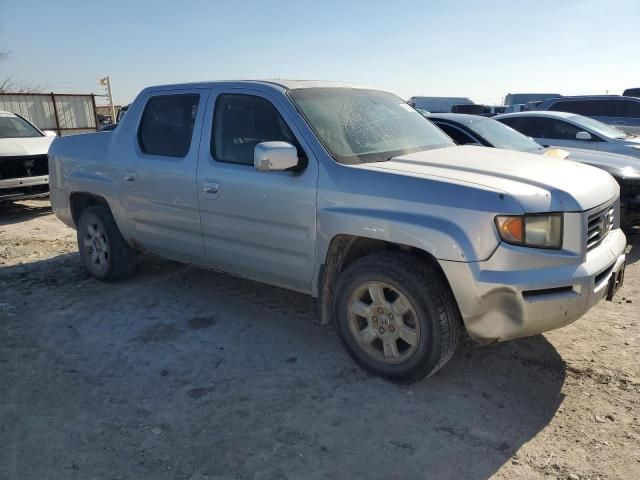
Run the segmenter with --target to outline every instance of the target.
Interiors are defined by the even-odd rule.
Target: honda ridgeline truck
[[[438,371],[452,356],[464,327],[472,338],[484,344],[537,334],[569,324],[605,297],[610,299],[623,280],[626,238],[619,227],[619,187],[610,174],[584,164],[516,152],[472,146],[455,146],[451,139],[406,103],[389,93],[342,83],[282,80],[195,83],[143,89],[115,131],[58,138],[49,150],[51,201],[56,216],[76,230],[80,256],[87,270],[100,280],[113,281],[131,276],[136,268],[136,252],[145,252],[318,296],[322,322],[334,321],[346,349],[361,366],[375,374],[398,381],[414,381]]]

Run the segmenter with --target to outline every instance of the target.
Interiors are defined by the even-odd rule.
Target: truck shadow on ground
[[[8,202],[4,203],[0,203],[0,225],[9,225],[18,223],[33,219],[42,216],[51,215],[51,207],[48,201],[46,203],[42,200],[37,202],[30,202],[29,204]]]
[[[319,326],[315,306],[309,297],[245,280],[144,256],[137,276],[119,284],[102,284],[85,275],[75,253],[48,260],[0,269],[2,296],[0,350],[11,369],[0,369],[0,385],[8,385],[2,426],[11,432],[0,445],[14,453],[8,478],[63,478],[71,468],[94,478],[134,477],[173,478],[275,478],[444,478],[487,479],[550,422],[562,401],[566,364],[543,335],[483,348],[465,339],[452,362],[434,377],[412,385],[396,385],[365,374],[347,357],[331,327]]]

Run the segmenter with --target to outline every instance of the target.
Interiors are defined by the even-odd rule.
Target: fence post
[[[55,96],[53,92],[51,92],[51,98],[53,103],[55,120],[56,122],[56,127],[58,136],[61,137],[61,130],[59,118],[58,113]]]
[[[93,116],[95,124],[96,131],[99,131],[99,125],[97,115],[97,110],[95,98],[95,94],[93,93],[91,94],[93,109]]]

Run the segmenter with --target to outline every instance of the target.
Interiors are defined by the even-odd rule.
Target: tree
[[[36,93],[41,92],[44,90],[42,86],[29,84],[15,81],[12,76],[8,75],[0,78],[0,93]],[[0,50],[0,63],[6,61],[10,56],[11,51]]]

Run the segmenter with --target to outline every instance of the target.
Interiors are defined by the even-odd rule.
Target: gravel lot
[[[150,257],[143,257],[137,276],[120,284],[104,284],[92,279],[81,269],[73,232],[54,218],[47,201],[33,201],[0,207],[0,479],[252,479],[347,478],[468,479],[505,478],[640,479],[640,238],[632,239],[626,283],[613,303],[601,303],[572,326],[544,335],[484,348],[465,340],[451,364],[432,378],[410,386],[399,386],[366,375],[347,357],[331,327],[320,327],[311,298],[259,284]]]

